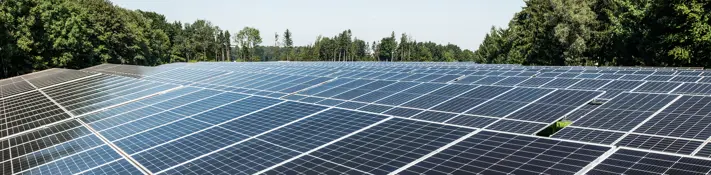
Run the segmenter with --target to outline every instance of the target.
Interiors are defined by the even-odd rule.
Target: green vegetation
[[[55,67],[79,69],[107,62],[112,63],[143,65],[155,65],[172,62],[194,60],[226,60],[230,42],[230,34],[212,25],[209,21],[199,20],[192,23],[167,22],[164,16],[153,12],[133,11],[114,6],[110,2],[102,0],[2,0],[0,6],[0,78],[12,76]]]
[[[558,121],[548,127],[544,129],[535,135],[546,137],[548,137],[554,134],[560,130],[573,123],[571,122],[573,121],[565,120],[560,120],[562,121]]]
[[[154,66],[165,63],[178,62],[213,61],[268,61],[287,60],[308,61],[365,61],[381,60],[404,61],[461,61],[472,60],[473,52],[468,50],[463,51],[456,45],[441,45],[429,42],[416,42],[403,33],[399,44],[395,37],[395,33],[371,45],[367,42],[354,37],[349,29],[334,37],[317,37],[315,43],[304,46],[293,46],[292,34],[288,29],[284,32],[282,45],[268,46],[260,46],[262,40],[259,30],[253,27],[246,27],[231,35],[229,31],[223,30],[206,20],[198,20],[191,23],[168,22],[163,15],[151,12],[129,10],[116,6],[106,0],[1,0],[0,5],[0,78],[3,78],[55,67],[79,69],[104,63],[128,64]],[[278,33],[274,39],[279,43]]]
[[[711,1],[704,0],[536,0],[527,0],[526,5],[520,12],[516,13],[506,29],[493,28],[476,52],[475,61],[486,63],[507,63],[533,65],[599,65],[622,66],[678,66],[711,67],[711,39]]]
[[[262,40],[258,28],[246,27],[233,34],[214,25],[206,20],[198,20],[191,23],[168,22],[163,15],[151,12],[129,10],[115,6],[106,0],[1,0],[0,5],[0,78],[56,67],[79,69],[103,63],[146,65],[150,66],[173,62],[202,61],[272,61],[283,60],[306,61],[474,61],[482,63],[500,63],[534,65],[682,66],[711,67],[711,1],[701,0],[525,0],[526,6],[514,16],[506,28],[492,28],[476,52],[464,49],[452,44],[443,45],[431,42],[418,42],[406,33],[401,33],[399,39],[394,32],[378,41],[368,42],[355,37],[350,29],[331,37],[318,36],[313,43],[303,46],[293,46],[292,33],[287,29],[281,37],[275,33],[275,46],[260,46]]]

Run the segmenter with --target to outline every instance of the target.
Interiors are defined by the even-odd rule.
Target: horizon
[[[390,36],[391,32],[395,32],[397,39],[402,33],[406,33],[414,39],[421,42],[429,41],[440,44],[456,44],[463,50],[468,49],[473,51],[477,49],[492,26],[506,28],[511,18],[525,5],[522,0],[487,1],[481,0],[468,1],[464,0],[450,0],[445,3],[438,1],[407,1],[401,0],[384,2],[369,0],[365,1],[335,2],[316,0],[302,2],[282,1],[262,2],[214,0],[200,1],[189,1],[183,0],[169,1],[110,0],[114,5],[133,10],[151,11],[165,15],[168,22],[179,21],[183,23],[189,23],[199,19],[204,19],[223,30],[229,30],[232,35],[246,26],[258,28],[263,41],[261,45],[266,46],[274,46],[274,32],[281,37],[287,28],[293,33],[294,46],[303,46],[312,44],[319,35],[330,37],[350,28],[354,36],[369,43]],[[402,7],[400,11],[390,10],[396,7]],[[366,10],[370,9],[371,13],[362,14]],[[429,9],[430,13],[420,13]]]

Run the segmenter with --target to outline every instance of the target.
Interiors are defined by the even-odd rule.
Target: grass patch
[[[548,127],[544,129],[535,135],[546,137],[549,137],[572,123],[572,121],[566,120],[562,120],[554,123]]]

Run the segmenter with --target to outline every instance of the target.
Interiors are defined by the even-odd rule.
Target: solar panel
[[[465,84],[470,84],[478,81],[486,77],[484,76],[468,76],[464,77],[456,81],[456,83]]]
[[[398,82],[382,88],[368,93],[360,96],[352,100],[354,101],[367,102],[374,102],[392,95],[395,93],[400,92],[407,89],[418,85],[420,83],[410,82]]]
[[[356,109],[358,109],[359,110],[376,113],[381,113],[387,111],[391,109],[393,109],[393,107],[381,105],[372,104],[370,105],[366,105],[362,107]]]
[[[681,85],[681,83],[673,82],[653,82],[649,81],[651,82],[646,82],[634,90],[634,92],[639,92],[660,93],[668,93],[670,92],[680,85]]]
[[[483,128],[485,127],[498,120],[496,118],[484,117],[479,116],[463,115],[459,115],[457,116],[441,122],[443,122],[449,124],[478,128]]]
[[[462,93],[466,92],[476,87],[477,86],[466,85],[462,85],[450,84],[452,85],[447,85],[430,92],[415,99],[413,99],[401,105],[402,106],[411,107],[415,108],[428,109],[432,107],[450,99],[453,97],[457,96]]]
[[[702,147],[700,149],[694,156],[704,157],[708,158],[711,157],[711,145],[710,145],[707,143]]]
[[[637,125],[678,97],[673,95],[654,94],[623,93],[613,99],[603,104],[599,107],[573,123],[574,126],[579,126],[593,128],[622,131],[628,131],[632,129]]]
[[[425,83],[423,83],[412,87],[411,87],[401,92],[392,95],[377,101],[374,103],[377,103],[389,105],[398,105],[403,104],[409,101],[427,93],[438,89],[447,85],[443,84]]]
[[[643,80],[656,81],[668,81],[674,77],[675,76],[661,75],[651,75],[646,78]]]
[[[155,67],[120,65],[103,65],[82,70],[52,69],[0,81],[0,154],[3,174],[339,174],[412,174],[416,173],[515,174],[595,174],[604,172],[633,174],[652,165],[667,169],[659,172],[674,175],[675,170],[696,171],[693,164],[710,156],[708,106],[706,72],[657,68],[576,67],[501,65],[485,65],[464,63],[293,62],[266,62],[262,63],[213,63],[171,64]],[[685,158],[696,157],[682,168],[669,169],[677,164],[653,163],[642,167],[648,160],[633,161],[638,165],[615,162],[616,169],[603,169],[616,154],[626,150]],[[536,135],[558,120],[569,120],[574,122],[548,138]]]
[[[643,81],[635,81],[619,80],[615,80],[597,90],[603,90],[607,92],[600,97],[601,98],[612,98],[624,92],[633,90],[640,85],[644,83]]]
[[[63,112],[61,108],[53,103],[47,98],[39,92],[34,91],[17,96],[15,96],[4,99],[4,125],[0,125],[0,136],[3,137],[19,133],[30,130],[59,121],[65,120],[71,118],[71,116]]]
[[[447,113],[430,111],[424,111],[424,112],[417,114],[409,118],[416,119],[429,121],[438,122],[444,122],[449,120],[457,116],[458,114]]]
[[[447,101],[430,109],[442,111],[455,112],[459,113],[464,112],[489,100],[490,99],[495,97],[508,91],[513,88],[508,87],[490,86],[480,86],[478,87],[458,96]]]
[[[38,76],[32,76],[25,78],[28,82],[32,84],[38,88],[43,88],[55,85],[69,81],[77,79],[94,75],[93,73],[89,73],[80,71],[65,69],[53,69],[46,72],[40,72]]]
[[[367,174],[367,173],[348,167],[326,161],[312,156],[307,155],[294,160],[290,161],[280,166],[274,168],[264,173],[265,174]]]
[[[509,132],[513,133],[528,134],[535,134],[541,130],[542,129],[548,126],[550,124],[537,123],[533,122],[521,121],[501,119],[490,125],[485,128],[486,129]]]
[[[591,90],[595,90],[600,88],[604,86],[609,83],[610,83],[610,80],[590,79],[584,79],[579,82],[567,88],[572,89]]]
[[[405,108],[396,107],[398,108],[393,108],[387,111],[383,112],[383,114],[391,115],[396,116],[408,118],[420,113],[421,112],[424,110],[415,109]]]
[[[500,117],[504,117],[518,109],[527,105],[533,101],[553,91],[549,89],[520,88],[519,88],[515,88],[499,96],[491,99],[487,102],[471,109],[465,112],[468,114],[481,115],[485,116]]]
[[[711,95],[711,84],[691,83],[684,83],[677,88],[671,93],[679,94],[698,95]]]
[[[571,140],[584,141],[584,142],[604,144],[608,145],[613,143],[619,139],[624,136],[625,133],[621,132],[617,132],[600,130],[596,130],[584,128],[572,127],[566,127],[556,133],[551,137],[556,138]]]
[[[618,79],[624,75],[614,74],[603,74],[599,76],[598,75],[597,79],[603,79],[614,80]]]
[[[696,82],[702,78],[703,77],[697,76],[675,76],[670,80],[668,81],[677,82]]]
[[[537,173],[552,174],[574,174],[590,163],[594,159],[610,149],[609,147],[595,146],[533,137],[482,131],[426,159],[403,171],[404,174],[533,174]]]
[[[682,154],[690,154],[694,152],[697,148],[703,144],[703,141],[698,141],[683,139],[670,138],[653,136],[636,134],[630,134],[617,143],[617,145],[622,146],[652,150],[667,152]]]
[[[547,123],[551,123],[559,120],[567,114],[573,111],[581,105],[589,102],[597,96],[601,94],[601,92],[593,91],[563,90],[557,90],[541,98],[541,99],[531,103],[512,114],[505,117],[507,118],[530,121],[534,121]]]
[[[624,149],[620,149],[589,171],[588,174],[707,174],[711,169],[711,161],[709,160],[663,154],[662,154]]]
[[[540,77],[534,77],[532,78],[531,78],[518,84],[518,86],[535,87],[539,87],[549,82],[550,81],[554,80],[554,78]]]
[[[594,73],[582,73],[584,74],[580,74],[576,77],[574,78],[578,78],[593,79],[598,77],[602,74]]]
[[[0,98],[10,98],[8,97],[31,91],[36,89],[26,81],[25,81],[20,78],[13,78],[9,79],[4,80],[6,81],[0,82]]]
[[[331,109],[287,126],[258,137],[259,139],[294,150],[301,152],[306,152],[351,133],[383,120],[388,117],[377,115],[350,111],[338,109]]]
[[[553,80],[541,86],[541,87],[550,88],[566,88],[572,85],[577,83],[581,79],[573,79],[561,78],[557,78]]]
[[[508,77],[494,84],[495,85],[513,86],[514,86],[530,78],[526,77]]]
[[[451,126],[441,125],[394,118],[327,146],[309,154],[309,155],[352,168],[369,173],[378,174],[386,174],[395,170],[435,150],[445,144],[453,141],[473,131],[472,129],[459,128]]]
[[[506,78],[507,77],[493,76],[488,76],[483,78],[478,81],[477,81],[472,84],[487,85],[491,85],[496,83]]]

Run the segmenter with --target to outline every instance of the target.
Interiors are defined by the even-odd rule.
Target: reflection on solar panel
[[[389,174],[587,174],[676,174],[709,173],[711,122],[710,73],[705,71],[628,67],[559,67],[504,65],[483,65],[470,63],[322,62],[265,62],[261,63],[178,63],[151,67],[105,64],[81,70],[51,69],[0,81],[0,174]],[[535,135],[548,132],[550,126],[561,120],[574,122],[548,138]]]
[[[674,100],[678,96],[659,94],[648,94],[624,93],[620,95],[602,105],[574,123],[573,126],[578,126],[621,131],[629,131],[669,103]]]
[[[588,174],[708,174],[711,170],[711,160],[700,159],[694,158],[669,155],[623,149],[620,149],[591,170]]]
[[[407,169],[402,173],[425,174],[530,174],[534,173],[553,174],[574,174],[611,148],[607,147],[597,146],[539,138],[524,136],[519,136],[501,133],[482,131],[422,161]]]

